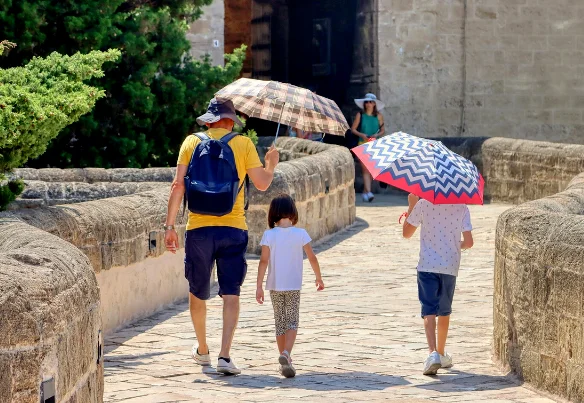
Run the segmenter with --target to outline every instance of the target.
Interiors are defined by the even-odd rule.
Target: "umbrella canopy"
[[[245,78],[241,78],[217,92],[214,97],[223,100],[231,100],[237,110],[249,116],[279,123],[306,131],[344,136],[349,126],[344,116],[336,103],[329,99],[318,95],[306,89],[289,84],[272,81],[264,81]]]
[[[427,140],[399,132],[351,149],[368,169],[374,179],[391,185],[414,194],[435,204],[483,204],[484,181],[476,166],[470,161],[451,151],[440,142]]]

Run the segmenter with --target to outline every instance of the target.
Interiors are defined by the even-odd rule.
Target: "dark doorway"
[[[360,46],[362,28],[356,29],[359,14],[369,10],[362,10],[363,6],[358,9],[358,0],[252,0],[251,40],[252,60],[252,77],[260,79],[287,82],[310,89],[328,98],[332,99],[344,110],[348,111],[347,118],[351,114],[352,102],[350,98],[355,86],[363,87],[361,83],[355,83],[355,70],[362,71],[361,60],[354,60],[356,55],[361,56],[361,52],[356,51],[355,46]],[[270,122],[251,122],[260,135],[273,135],[275,128]],[[377,28],[371,25],[370,29]]]
[[[346,100],[346,94],[353,68],[353,46],[355,42],[355,25],[357,10],[357,0],[255,0],[253,4],[252,19],[252,28],[253,78],[270,79],[287,82],[315,90],[318,93],[334,100],[341,106]]]
[[[356,12],[356,0],[295,0],[289,2],[289,24],[288,79],[290,83],[310,88],[319,94],[332,99],[341,105],[345,102],[347,90],[352,70],[353,45],[354,41]]]

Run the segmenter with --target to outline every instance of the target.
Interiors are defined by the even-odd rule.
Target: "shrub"
[[[72,56],[63,56],[55,52],[46,58],[33,58],[26,66],[6,69],[0,69],[0,182],[5,180],[5,173],[10,172],[13,168],[21,166],[30,159],[38,157],[46,150],[48,143],[52,140],[67,126],[76,121],[83,115],[91,111],[98,99],[104,97],[105,92],[84,82],[90,79],[104,76],[101,68],[104,63],[117,60],[121,54],[117,49],[104,52],[95,51],[85,55],[78,53]],[[4,208],[22,189],[22,184],[10,182],[0,186],[0,208]]]

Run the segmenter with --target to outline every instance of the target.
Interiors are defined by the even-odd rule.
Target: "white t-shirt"
[[[469,208],[465,205],[434,205],[422,198],[416,205],[407,219],[408,224],[418,227],[422,224],[420,252],[418,271],[439,273],[457,276],[460,264],[461,254],[461,232],[472,231]]]
[[[266,290],[283,291],[300,290],[302,286],[303,260],[303,247],[312,240],[305,229],[293,227],[283,228],[276,227],[264,232],[260,245],[269,247],[270,253],[266,286]]]

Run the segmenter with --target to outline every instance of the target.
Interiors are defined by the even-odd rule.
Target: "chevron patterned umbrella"
[[[314,133],[323,133],[344,136],[349,126],[344,116],[336,103],[329,99],[318,95],[309,90],[289,84],[275,81],[267,81],[245,78],[241,78],[221,89],[215,95],[217,99],[231,100],[237,110],[249,116],[279,123]]]
[[[451,151],[438,141],[432,141],[399,132],[351,149],[368,169],[374,179],[391,185],[414,194],[435,204],[483,204],[484,181],[476,166],[470,161]]]

